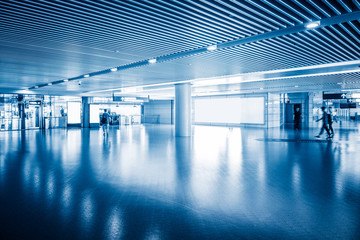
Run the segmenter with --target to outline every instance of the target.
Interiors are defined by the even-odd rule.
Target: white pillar
[[[192,135],[192,131],[191,110],[191,87],[190,83],[184,83],[182,84],[176,84],[175,87],[175,136],[177,136],[181,137],[185,136],[187,137]]]

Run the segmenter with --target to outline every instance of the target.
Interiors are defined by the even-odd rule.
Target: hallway
[[[307,131],[296,137],[291,129],[276,130],[195,126],[193,138],[174,137],[174,128],[169,125],[143,125],[110,129],[109,137],[105,140],[100,129],[61,129],[0,132],[0,239],[241,239],[360,239],[360,166],[357,151],[360,146],[359,130],[339,130],[332,141],[318,140],[313,137],[318,129]]]

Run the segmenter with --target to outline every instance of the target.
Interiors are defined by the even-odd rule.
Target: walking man
[[[294,129],[296,130],[300,130],[301,119],[301,115],[300,108],[297,107],[295,110],[294,115],[294,120],[295,124]]]
[[[328,118],[329,130],[330,134],[331,132],[331,137],[335,136],[334,135],[334,131],[332,125],[334,121],[338,121],[336,120],[336,116],[333,114],[332,110],[332,108],[330,105],[329,110]]]
[[[318,122],[321,120],[322,120],[322,126],[319,134],[316,136],[314,137],[320,138],[320,137],[322,134],[324,130],[325,129],[328,135],[328,138],[332,137],[330,135],[330,133],[328,127],[328,113],[326,113],[325,109],[327,108],[323,107],[325,106],[321,107],[322,113],[322,117],[319,119],[315,121]]]
[[[104,113],[103,113],[101,121],[102,125],[103,133],[104,136],[108,136],[109,122],[109,114],[107,113],[107,109],[104,109]]]

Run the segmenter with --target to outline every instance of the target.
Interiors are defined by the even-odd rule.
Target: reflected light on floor
[[[94,211],[95,210],[94,207],[92,198],[92,194],[89,192],[84,192],[81,200],[80,199],[81,205],[81,212],[82,228],[84,231],[85,232],[89,232],[91,229],[93,221]]]
[[[122,215],[121,210],[117,207],[110,212],[110,213],[109,217],[107,221],[107,226],[106,228],[107,230],[105,234],[106,234],[106,239],[111,240],[121,239],[123,232],[123,228]]]

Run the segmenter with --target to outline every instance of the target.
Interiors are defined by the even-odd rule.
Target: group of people
[[[322,121],[322,126],[320,131],[318,135],[314,137],[320,138],[320,137],[324,131],[325,130],[327,134],[328,138],[332,138],[334,135],[334,131],[332,125],[334,121],[337,121],[335,114],[334,116],[331,107],[327,108],[329,109],[327,113],[326,108],[325,106],[321,107],[322,113],[322,117],[315,121],[317,122]]]

